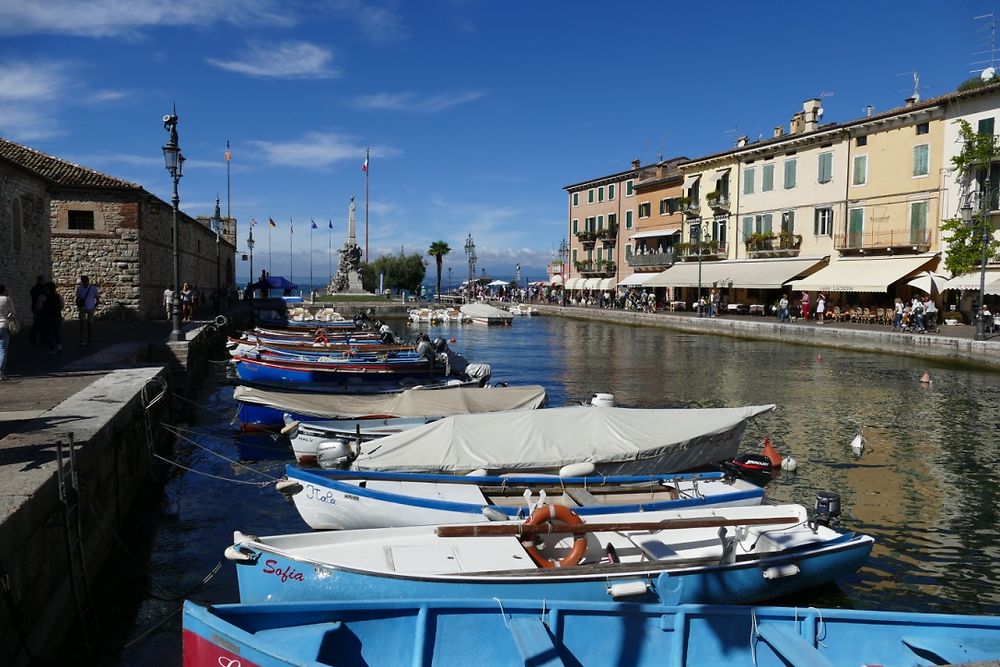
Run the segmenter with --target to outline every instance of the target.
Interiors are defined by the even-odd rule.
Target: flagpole
[[[289,281],[294,283],[293,276],[293,270],[292,247],[293,235],[294,231],[292,218],[290,216],[290,227],[289,244],[290,252],[289,259],[290,263],[289,270]]]
[[[231,221],[231,192],[230,169],[230,164],[232,156],[230,148],[230,143],[228,139],[227,142],[225,156],[227,171],[227,221]],[[234,250],[238,249],[239,238],[238,231],[235,221],[233,221],[234,226],[233,230],[234,236]],[[234,272],[234,283],[235,281],[235,270]]]
[[[332,284],[333,273],[332,275],[332,234],[333,230],[332,219],[330,219],[328,225],[328,243],[329,247],[328,249],[329,279]]]
[[[309,255],[310,263],[310,290],[312,290],[314,285],[313,276],[313,229],[315,226],[315,222],[311,220],[310,233],[310,251]]]
[[[370,156],[370,152],[368,148],[366,148],[366,158],[365,163],[366,167],[365,172],[366,181],[365,214],[365,262],[369,262],[368,241],[368,212],[369,208],[368,204],[369,200],[369,178],[370,164],[369,160]]]
[[[268,269],[268,275],[272,274],[273,270],[272,263],[271,242],[271,238],[272,220],[269,216],[268,233],[268,260],[269,264]]]

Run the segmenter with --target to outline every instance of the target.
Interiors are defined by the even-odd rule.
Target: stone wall
[[[31,323],[30,300],[29,293],[37,275],[49,276],[52,264],[50,245],[50,233],[47,217],[49,199],[45,182],[20,170],[0,164],[0,283],[5,284],[7,295],[13,298],[15,311],[23,323]],[[15,218],[19,218],[20,234],[14,229]]]

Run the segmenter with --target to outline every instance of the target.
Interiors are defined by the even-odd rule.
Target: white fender
[[[580,477],[589,475],[594,473],[596,469],[595,463],[588,461],[568,464],[560,468],[558,472],[559,477]]]

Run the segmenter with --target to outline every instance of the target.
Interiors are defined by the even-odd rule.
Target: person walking
[[[782,296],[778,303],[779,315],[779,322],[787,322],[789,319],[789,301],[786,294],[782,294]]]
[[[7,379],[5,371],[11,334],[11,328],[10,324],[15,315],[12,300],[6,294],[6,286],[0,283],[0,382]]]
[[[800,313],[803,320],[809,320],[810,311],[809,296],[807,292],[802,292],[800,304]]]
[[[896,331],[901,329],[904,311],[904,305],[900,297],[896,297],[894,301],[894,315],[892,329]]]
[[[169,321],[172,317],[172,306],[174,291],[174,285],[170,283],[164,291],[163,296],[163,302],[166,318]]]
[[[88,346],[92,344],[92,326],[94,314],[99,303],[99,291],[96,285],[91,284],[88,276],[84,275],[80,277],[80,283],[76,286],[75,296],[80,326],[79,339],[79,345]]]
[[[50,281],[45,284],[37,317],[40,321],[42,334],[41,342],[48,346],[50,355],[60,354],[62,350],[61,341],[61,333],[63,301],[58,292],[54,283]]]
[[[816,314],[817,324],[822,325],[824,322],[824,316],[826,304],[825,295],[820,293],[817,300],[816,307]]]
[[[181,320],[186,322],[191,320],[194,304],[195,294],[189,283],[185,282],[182,287],[180,295],[181,316]]]

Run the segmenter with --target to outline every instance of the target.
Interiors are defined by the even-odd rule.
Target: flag
[[[228,163],[232,158],[229,141],[227,141],[227,147],[225,153],[225,159]]]
[[[270,228],[276,228],[277,226],[275,222],[272,218],[269,218],[268,220],[268,224]]]
[[[361,171],[364,173],[367,173],[369,160],[367,154],[366,157],[361,167]]]
[[[312,220],[311,221],[311,229],[317,229],[318,227],[314,219]]]
[[[251,228],[257,224],[257,221],[254,219],[256,218],[251,218],[249,223]]]
[[[332,219],[330,219],[329,222],[329,229],[333,229]]]
[[[292,219],[290,217],[290,234],[293,234],[294,232]]]

